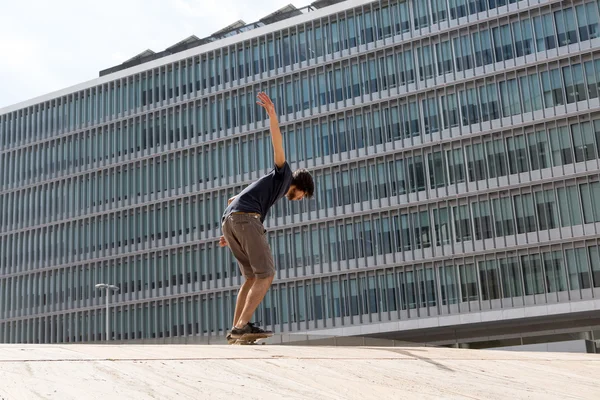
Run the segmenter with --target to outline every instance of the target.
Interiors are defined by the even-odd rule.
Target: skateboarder
[[[246,334],[273,334],[257,327],[250,319],[270,287],[275,274],[274,262],[263,224],[269,209],[284,195],[290,200],[299,200],[312,197],[314,192],[314,183],[311,175],[306,169],[300,169],[292,173],[285,157],[283,142],[274,105],[268,95],[260,92],[257,103],[265,109],[269,118],[271,137],[274,153],[274,169],[230,199],[222,218],[222,227],[223,235],[220,239],[220,247],[228,246],[237,260],[245,280],[238,293],[231,333],[226,337],[237,340]]]

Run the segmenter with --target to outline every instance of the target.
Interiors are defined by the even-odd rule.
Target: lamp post
[[[110,290],[114,291],[118,291],[119,287],[116,286],[103,283],[102,283],[95,285],[95,288],[100,290],[102,289],[106,289],[106,341],[110,341],[109,331],[110,333],[109,326],[110,315],[109,310],[109,292]]]

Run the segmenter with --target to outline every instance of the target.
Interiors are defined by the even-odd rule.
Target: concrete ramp
[[[229,399],[537,399],[600,399],[600,356],[592,354],[526,353],[421,347],[345,347],[275,346],[118,345],[0,345],[0,400],[62,399]]]

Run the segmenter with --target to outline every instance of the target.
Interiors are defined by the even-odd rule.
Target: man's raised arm
[[[260,92],[257,97],[259,101],[256,102],[265,109],[268,115],[270,122],[270,129],[272,142],[274,153],[274,161],[277,167],[282,168],[286,160],[283,146],[283,142],[281,133],[274,104],[273,103],[266,93]]]

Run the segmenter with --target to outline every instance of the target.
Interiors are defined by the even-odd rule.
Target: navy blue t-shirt
[[[267,213],[274,203],[284,196],[290,188],[292,179],[292,172],[289,165],[286,161],[280,169],[275,165],[273,170],[250,185],[237,195],[224,212],[223,218],[234,212],[257,213],[261,215],[261,223],[265,220]]]

